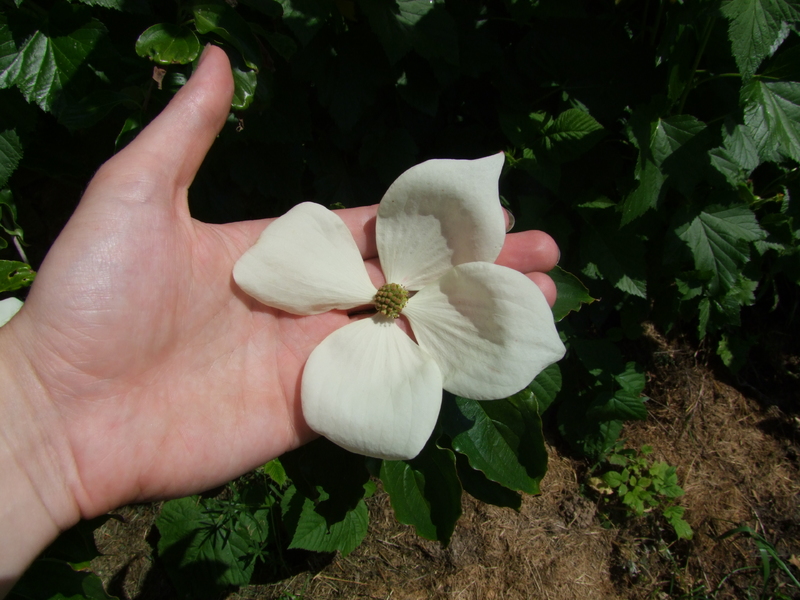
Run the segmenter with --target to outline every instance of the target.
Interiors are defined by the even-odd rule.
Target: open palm
[[[191,219],[187,205],[187,189],[226,117],[232,91],[229,65],[223,52],[210,47],[192,79],[165,110],[134,142],[100,169],[43,265],[23,311],[9,324],[40,391],[31,409],[42,428],[48,428],[58,470],[62,471],[82,517],[94,516],[126,502],[187,494],[220,484],[314,437],[300,411],[299,390],[302,367],[314,347],[330,333],[350,321],[346,313],[334,312],[312,317],[297,317],[263,306],[239,290],[231,278],[234,263],[256,239],[267,222],[208,225]],[[546,234],[531,232],[510,236],[498,262],[530,274],[553,302],[553,284],[539,272],[551,269],[557,259],[557,247]],[[375,262],[374,207],[341,211],[376,281],[381,277]]]

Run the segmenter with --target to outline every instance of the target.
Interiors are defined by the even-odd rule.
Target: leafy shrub
[[[16,291],[29,284],[39,260],[73,206],[41,200],[56,188],[74,200],[99,164],[139,132],[187,79],[204,43],[218,43],[230,56],[236,87],[231,116],[189,192],[192,212],[200,220],[219,222],[274,216],[305,199],[346,206],[376,203],[391,180],[410,165],[435,157],[474,158],[505,149],[509,162],[500,187],[521,228],[540,228],[552,233],[562,249],[561,267],[551,274],[559,285],[558,320],[570,353],[517,396],[490,404],[446,397],[439,426],[419,458],[396,463],[343,457],[350,470],[337,479],[320,466],[332,448],[323,441],[281,459],[295,491],[265,492],[262,509],[290,523],[291,544],[316,549],[346,547],[330,541],[336,526],[361,513],[369,475],[381,478],[400,520],[415,526],[420,535],[447,542],[459,517],[461,492],[502,506],[519,507],[519,492],[536,493],[547,466],[541,425],[557,431],[575,452],[595,460],[612,450],[625,420],[646,418],[644,369],[624,353],[625,341],[639,337],[645,319],[667,332],[690,332],[709,346],[732,371],[741,367],[761,341],[746,319],[797,303],[800,278],[798,178],[800,155],[800,44],[796,31],[800,13],[796,0],[649,0],[600,3],[583,0],[380,0],[256,0],[159,3],[142,0],[3,0],[0,21],[0,202],[4,238],[0,243],[0,292]],[[207,524],[214,503],[193,500],[192,520]],[[243,582],[257,549],[251,546],[235,558]],[[787,331],[797,321],[787,310]]]

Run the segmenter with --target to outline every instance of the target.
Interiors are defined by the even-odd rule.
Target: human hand
[[[300,376],[308,355],[327,335],[349,322],[348,314],[338,311],[302,318],[263,306],[239,290],[231,278],[234,263],[256,240],[268,221],[208,225],[190,218],[186,191],[228,114],[233,85],[225,53],[209,46],[192,78],[157,119],[97,172],[75,212],[44,261],[22,311],[0,331],[0,378],[13,378],[16,394],[0,400],[5,420],[0,426],[0,459],[6,447],[59,529],[126,503],[186,495],[219,485],[309,440],[315,435],[305,424],[300,407]],[[558,260],[558,250],[552,239],[540,231],[510,234],[497,262],[528,274],[542,289],[552,306],[556,288],[545,274]],[[374,230],[376,206],[340,211],[379,286]]]

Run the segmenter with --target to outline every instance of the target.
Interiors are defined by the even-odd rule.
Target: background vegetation
[[[460,516],[462,492],[498,506],[520,507],[520,492],[537,493],[547,467],[543,430],[557,435],[572,451],[603,467],[605,481],[635,513],[652,501],[679,537],[688,537],[673,471],[620,452],[616,443],[624,422],[647,417],[646,373],[627,349],[648,321],[664,334],[691,336],[733,373],[756,378],[788,340],[758,336],[766,322],[780,322],[787,332],[797,327],[800,221],[798,166],[800,159],[800,6],[796,0],[485,0],[240,0],[152,2],[145,0],[1,0],[0,18],[0,206],[4,236],[0,240],[0,290],[20,296],[96,168],[144,127],[187,79],[205,43],[221,45],[231,58],[237,88],[230,118],[189,192],[192,214],[202,221],[225,222],[279,215],[304,199],[344,207],[376,203],[393,179],[409,166],[430,158],[475,158],[505,149],[508,164],[500,188],[521,229],[540,228],[554,235],[562,250],[561,267],[552,273],[561,294],[554,311],[570,352],[519,395],[487,404],[447,396],[439,424],[423,454],[411,461],[383,462],[352,455],[321,439],[266,466],[216,495],[167,502],[159,518],[159,553],[177,588],[191,598],[248,582],[257,561],[269,562],[282,547],[350,553],[367,533],[366,499],[380,479],[399,521],[414,525],[419,535],[447,543]],[[92,556],[92,543],[75,556],[56,547],[36,568],[70,575]],[[83,597],[106,597],[91,574],[78,571]],[[31,576],[16,591],[26,598],[25,586],[48,580]],[[661,476],[640,480],[653,467]]]

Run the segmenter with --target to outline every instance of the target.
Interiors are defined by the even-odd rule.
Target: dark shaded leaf
[[[247,66],[256,71],[260,68],[262,60],[261,50],[257,40],[246,22],[236,11],[227,4],[209,4],[195,4],[192,8],[195,18],[195,26],[198,32],[202,34],[213,33],[218,35],[236,48],[241,54]]]
[[[537,404],[532,392],[526,389],[508,399],[482,402],[460,398],[445,401],[443,405],[442,423],[445,433],[451,438],[453,449],[467,457],[472,468],[479,470],[489,479],[509,489],[534,494],[539,493],[539,484],[547,469],[547,458]]]
[[[590,296],[588,290],[576,276],[564,270],[561,267],[557,266],[548,273],[556,284],[558,295],[552,310],[556,321],[560,321],[571,312],[575,312],[579,310],[583,304],[590,304],[597,300]]]
[[[390,498],[397,520],[404,524],[413,525],[418,535],[447,545],[454,530],[455,524],[461,514],[461,485],[457,476],[455,456],[451,450],[439,448],[429,442],[417,458],[407,461],[383,461],[380,470],[380,478]]]

